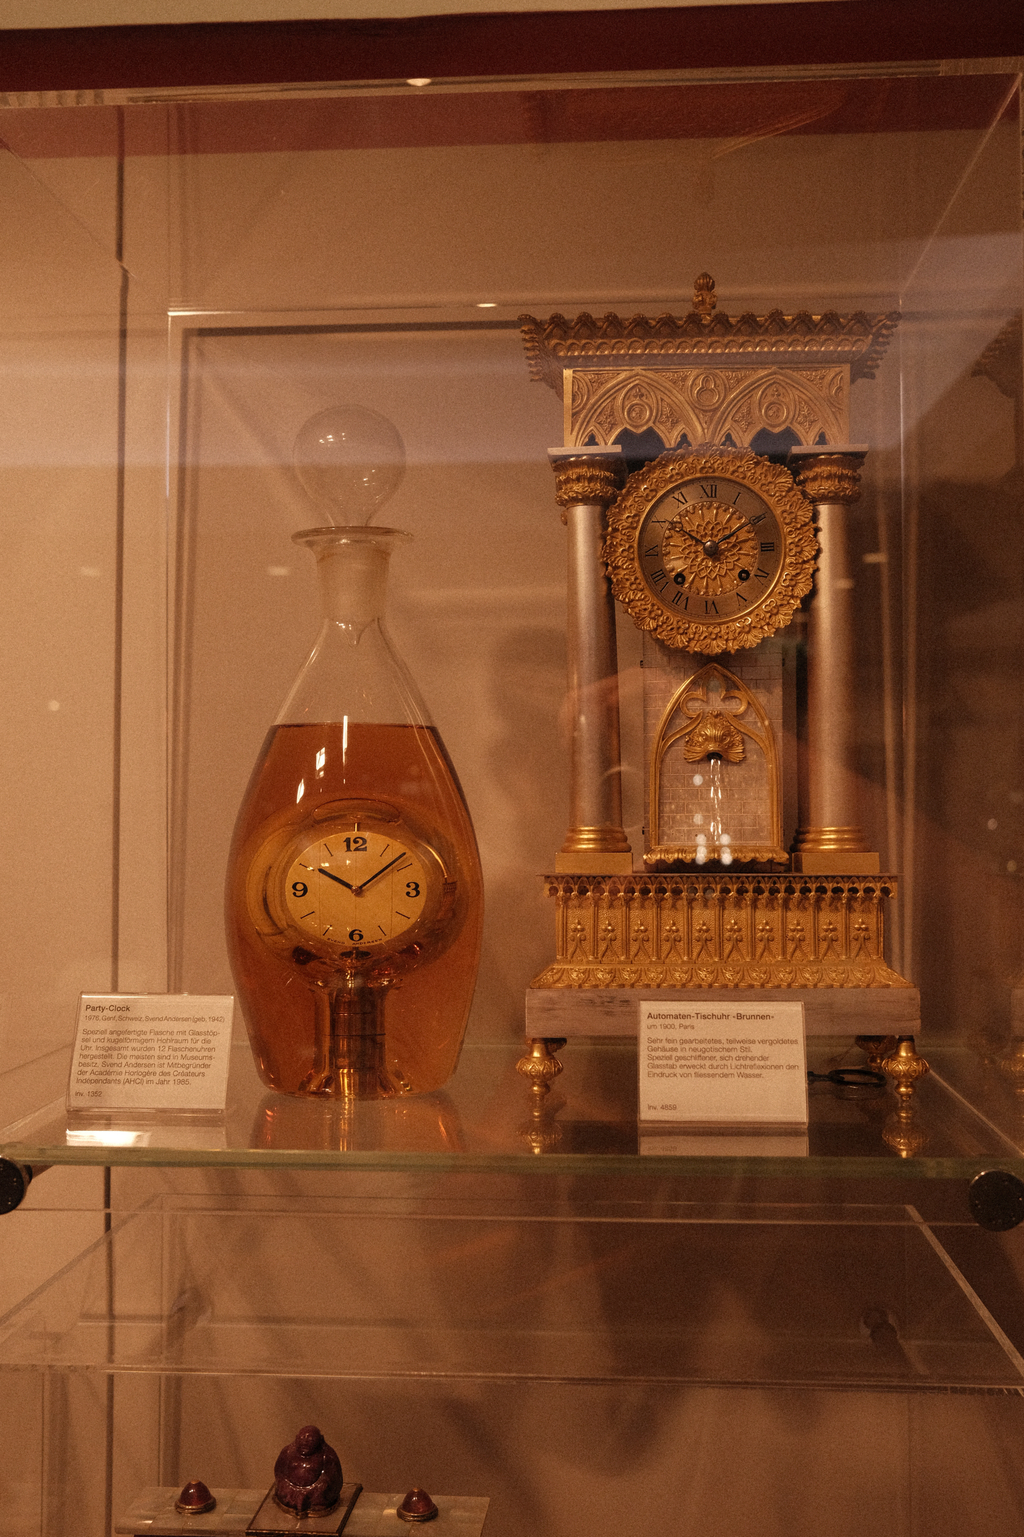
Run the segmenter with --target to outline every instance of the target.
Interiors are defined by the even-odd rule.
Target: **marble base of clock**
[[[526,1035],[527,1039],[590,1036],[631,1036],[639,1034],[639,1006],[641,1002],[736,1003],[798,1002],[803,1004],[806,1036],[900,1035],[920,1033],[920,993],[913,987],[818,988],[810,989],[788,988],[586,988],[530,988],[526,994]]]

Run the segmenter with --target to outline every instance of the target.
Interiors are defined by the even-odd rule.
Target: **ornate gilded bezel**
[[[810,503],[796,486],[790,472],[748,450],[717,449],[669,452],[631,475],[617,501],[609,508],[605,558],[615,597],[623,604],[639,629],[649,631],[666,645],[700,654],[715,654],[753,647],[789,623],[799,603],[811,588],[817,551]],[[743,482],[770,504],[786,541],[779,574],[771,589],[741,617],[713,625],[683,619],[662,605],[649,590],[642,579],[638,550],[639,531],[650,506],[680,482],[716,475]]]

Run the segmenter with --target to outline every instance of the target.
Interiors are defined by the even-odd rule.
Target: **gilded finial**
[[[929,1064],[916,1052],[914,1037],[910,1035],[899,1036],[896,1048],[883,1062],[882,1071],[893,1082],[900,1104],[907,1107],[915,1091],[917,1081],[930,1071]]]
[[[528,1051],[516,1064],[517,1071],[528,1079],[535,1103],[540,1103],[549,1092],[552,1081],[562,1072],[563,1068],[555,1053],[566,1044],[564,1038],[535,1038],[528,1041]]]
[[[704,324],[710,323],[713,313],[717,306],[717,299],[715,293],[715,282],[711,275],[705,271],[697,276],[694,283],[694,294],[692,304],[692,311],[700,316]]]

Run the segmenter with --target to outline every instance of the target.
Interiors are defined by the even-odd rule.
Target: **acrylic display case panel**
[[[5,986],[6,1124],[56,1125],[77,992],[98,989],[230,991],[221,917],[222,876],[233,817],[261,741],[316,630],[313,577],[289,537],[319,517],[291,469],[292,443],[304,420],[332,404],[361,403],[393,419],[406,443],[410,469],[387,514],[416,540],[395,562],[392,621],[457,765],[482,846],[487,912],[482,966],[468,1042],[512,1048],[522,1039],[524,988],[552,957],[552,912],[542,885],[567,818],[564,543],[544,451],[562,435],[559,397],[528,378],[519,315],[686,312],[697,271],[714,273],[721,310],[896,313],[899,323],[874,375],[851,387],[850,437],[871,447],[850,524],[857,654],[857,774],[867,839],[901,883],[889,917],[890,962],[922,991],[921,1041],[959,1050],[942,1069],[958,1094],[980,1095],[997,1132],[958,1151],[1000,1157],[1019,1144],[1012,1059],[1020,937],[1020,715],[1011,680],[1019,664],[1020,244],[1017,75],[998,67],[961,76],[890,69],[770,78],[768,73],[339,87],[191,99],[124,94],[78,107],[3,108],[9,205],[24,212],[5,232],[21,431],[3,469],[16,565],[7,622],[19,633],[8,655],[24,730],[11,736],[11,837],[19,848],[46,827],[75,853],[43,873],[31,907],[13,886],[2,895],[12,943]],[[618,626],[626,831],[640,848],[644,779],[639,635],[623,613]],[[38,935],[70,933],[39,985]],[[69,924],[68,884],[82,894]],[[74,1156],[58,1130],[54,1156]],[[833,1056],[861,1061],[845,1040]]]

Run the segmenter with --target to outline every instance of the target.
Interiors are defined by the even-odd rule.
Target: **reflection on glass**
[[[251,1144],[255,1148],[351,1152],[454,1153],[466,1150],[461,1117],[446,1092],[437,1092],[409,1098],[374,1100],[303,1098],[266,1094],[259,1103],[252,1123]]]

